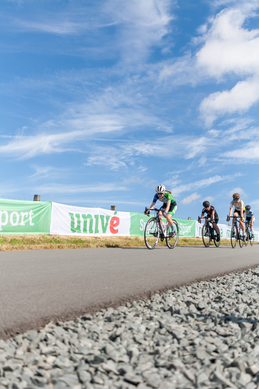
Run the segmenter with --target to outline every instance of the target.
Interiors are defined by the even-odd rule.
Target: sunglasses
[[[158,193],[158,197],[160,195],[163,195],[163,193]]]
[[[238,201],[240,199],[233,199],[233,201]]]

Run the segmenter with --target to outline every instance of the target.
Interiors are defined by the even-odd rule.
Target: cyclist
[[[251,238],[254,238],[253,225],[253,224],[255,220],[255,218],[252,210],[250,206],[251,205],[246,205],[248,206],[245,206],[246,219],[245,221],[250,225],[251,229]]]
[[[204,207],[202,211],[201,216],[198,220],[200,222],[202,221],[205,213],[207,214],[206,219],[205,217],[206,222],[208,217],[211,218],[212,223],[215,230],[217,234],[217,241],[220,241],[220,236],[219,229],[217,225],[217,224],[219,220],[218,214],[214,206],[211,205],[209,201],[204,201],[203,203],[203,207]]]
[[[245,207],[244,203],[240,198],[240,194],[238,193],[234,193],[233,195],[233,199],[230,203],[230,209],[229,214],[226,220],[229,221],[232,214],[233,208],[234,207],[233,219],[232,224],[232,228],[234,223],[235,222],[237,217],[241,218],[239,220],[240,227],[243,232],[243,236],[242,238],[244,239],[245,234],[244,217]]]
[[[173,226],[172,217],[175,213],[177,209],[177,204],[174,198],[171,193],[171,192],[166,190],[164,185],[160,184],[156,186],[156,193],[151,204],[150,209],[154,208],[157,201],[158,200],[162,202],[163,204],[160,210],[159,214],[164,216],[171,227],[171,232],[168,236],[174,235],[175,231]],[[150,210],[149,210],[146,212],[147,216],[150,212]]]

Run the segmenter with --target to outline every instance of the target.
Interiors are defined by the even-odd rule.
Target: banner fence
[[[134,212],[122,212],[112,211],[100,208],[90,208],[73,206],[61,204],[54,202],[30,201],[8,200],[0,199],[0,234],[40,234],[90,236],[138,236],[143,237],[146,223],[150,219],[146,215]],[[179,237],[202,237],[202,225],[194,220],[188,220],[175,218],[179,226]],[[231,227],[224,224],[218,224],[221,238],[226,239],[230,239]],[[255,241],[259,241],[259,232],[255,231]]]

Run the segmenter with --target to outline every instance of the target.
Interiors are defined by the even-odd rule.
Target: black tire
[[[211,233],[210,228],[205,225],[207,224],[204,224],[202,228],[202,237],[203,243],[205,247],[209,247],[210,246],[211,238]]]
[[[217,237],[214,237],[214,243],[216,247],[220,247],[220,241],[221,240],[217,241]]]
[[[247,235],[243,234],[243,229],[242,231],[240,227],[239,230],[239,245],[241,249],[244,245],[244,241],[246,236]]]
[[[175,233],[171,236],[168,235],[172,233],[171,226],[170,227],[167,223],[166,233],[167,231],[166,243],[169,249],[173,249],[176,245],[178,241],[179,237],[179,228],[178,224],[176,220],[172,219],[173,224]]]
[[[245,233],[245,238],[244,245],[247,246],[249,241],[249,233],[248,228],[246,228]]]
[[[147,248],[150,249],[154,249],[158,243],[159,239],[159,226],[157,221],[156,218],[152,218],[150,219],[149,219],[145,227],[144,236],[145,243]]]
[[[231,244],[232,248],[235,248],[237,243],[238,237],[238,231],[236,226],[233,226],[231,229]]]
[[[250,245],[253,246],[254,242],[254,238],[251,238],[250,241]]]

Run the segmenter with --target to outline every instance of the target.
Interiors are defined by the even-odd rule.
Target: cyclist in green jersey
[[[172,217],[175,213],[177,209],[177,204],[174,198],[171,193],[172,192],[166,191],[166,190],[164,185],[160,184],[156,187],[156,193],[153,199],[153,201],[150,207],[150,209],[154,209],[157,200],[161,201],[163,204],[161,208],[160,209],[160,215],[165,217],[172,230],[172,235],[175,231],[173,226]],[[146,214],[150,214],[150,211],[147,211]]]

